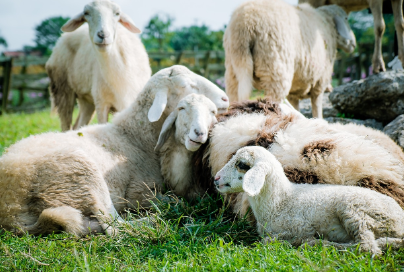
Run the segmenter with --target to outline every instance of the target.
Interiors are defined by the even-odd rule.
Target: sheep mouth
[[[198,142],[193,140],[189,138],[190,139],[188,140],[194,144],[198,145],[202,145],[203,143],[202,142]]]
[[[225,188],[230,188],[231,187],[230,183],[226,183],[226,184],[217,185],[216,188],[219,190],[221,190]]]

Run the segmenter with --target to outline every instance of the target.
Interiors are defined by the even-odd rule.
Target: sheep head
[[[348,53],[352,53],[356,46],[356,39],[354,34],[348,23],[348,16],[344,9],[337,5],[330,5],[328,6],[324,6],[317,9],[322,12],[323,12],[332,17],[334,22],[337,33],[337,47],[343,50]]]
[[[187,67],[176,65],[161,70],[152,77],[145,89],[148,88],[155,93],[153,103],[148,113],[148,118],[150,122],[155,122],[159,120],[164,113],[167,115],[175,109],[179,100],[187,95],[192,93],[205,95],[208,98],[215,104],[219,112],[225,112],[229,105],[229,100],[226,94],[214,84],[207,79],[200,76],[192,72]]]
[[[217,113],[217,109],[214,103],[203,95],[195,94],[190,94],[179,101],[177,107],[166,119],[163,125],[155,150],[158,151],[163,145],[166,140],[172,133],[175,129],[175,139],[186,147],[188,150],[193,152],[199,149],[201,145],[207,142],[209,130],[213,125],[217,123],[217,120],[215,116]]]
[[[95,48],[102,52],[107,50],[114,43],[116,32],[117,24],[120,23],[131,32],[136,33],[141,33],[141,32],[127,15],[121,12],[120,8],[116,3],[106,0],[99,0],[91,2],[85,6],[83,11],[64,24],[61,29],[65,32],[72,32],[82,25],[83,23],[87,22],[89,26],[89,32],[90,38]]]
[[[262,147],[256,146],[250,146],[239,149],[229,162],[216,174],[214,183],[219,192],[224,193],[247,192],[248,195],[255,196],[259,194],[264,186],[267,175],[271,175],[274,170],[275,169],[283,171],[282,166],[271,153]]]

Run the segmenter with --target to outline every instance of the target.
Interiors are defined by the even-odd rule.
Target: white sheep
[[[151,78],[133,104],[128,108],[116,115],[112,123],[88,126],[78,131],[70,131],[63,133],[47,133],[28,137],[11,146],[0,159],[0,223],[1,227],[11,230],[18,228],[34,233],[45,233],[52,232],[60,225],[65,231],[79,235],[85,233],[83,229],[91,216],[95,216],[104,230],[108,231],[108,223],[112,220],[121,220],[117,212],[122,212],[125,208],[149,206],[154,195],[162,190],[163,178],[160,166],[160,156],[154,149],[164,122],[171,112],[175,110],[180,99],[189,94],[202,94],[209,98],[221,112],[228,108],[228,99],[226,94],[211,82],[182,66],[174,66],[160,71]],[[202,142],[203,138],[193,138],[194,132],[190,132],[189,139]],[[200,124],[210,126],[209,122]],[[171,170],[178,173],[178,169]]]
[[[347,15],[343,9],[335,5],[323,7],[316,9],[307,4],[292,6],[281,0],[257,0],[244,3],[234,11],[224,35],[224,46],[226,54],[225,64],[226,91],[231,101],[243,101],[249,98],[252,88],[265,91],[265,95],[270,97],[274,101],[279,102],[286,97],[297,110],[299,106],[299,99],[310,97],[312,102],[313,117],[322,117],[322,99],[323,93],[329,86],[338,47],[350,53],[354,50],[356,42],[347,20]]]
[[[98,122],[102,124],[108,122],[108,112],[113,111],[121,111],[129,106],[136,98],[150,77],[151,73],[148,56],[144,46],[136,34],[140,32],[129,17],[121,11],[119,6],[115,3],[107,0],[100,0],[88,3],[82,12],[67,22],[61,29],[65,32],[72,32],[63,34],[57,43],[46,65],[46,69],[50,78],[50,90],[53,110],[57,110],[60,118],[62,131],[71,129],[73,110],[76,98],[79,106],[79,115],[73,128],[77,129],[89,123],[95,110],[97,114]],[[86,21],[88,25],[81,27]]]
[[[376,73],[386,71],[382,53],[382,37],[385,30],[385,24],[382,12],[383,4],[384,0],[358,0],[354,1],[350,0],[299,0],[299,3],[309,3],[314,7],[318,7],[332,4],[336,4],[342,7],[348,13],[352,11],[358,11],[369,7],[372,12],[374,19],[375,46],[372,60],[373,72]],[[397,33],[398,43],[398,52],[401,63],[397,63],[397,58],[395,64],[398,69],[404,61],[404,30],[403,7],[403,0],[392,0],[391,2],[394,18],[395,28]]]
[[[272,154],[262,147],[246,147],[239,150],[227,164],[216,174],[215,183],[219,192],[224,193],[246,192],[252,209],[257,221],[259,235],[267,235],[271,238],[275,238],[288,241],[295,245],[299,245],[305,242],[315,242],[316,238],[320,237],[342,247],[359,243],[361,250],[377,254],[387,247],[400,248],[404,246],[404,211],[392,198],[365,188],[331,185],[319,185],[297,184],[291,183],[285,175],[282,165]]]
[[[193,153],[199,149],[201,145],[207,141],[210,128],[217,123],[216,115],[217,111],[215,104],[203,95],[191,94],[182,99],[166,119],[163,125],[155,150],[159,152],[161,164],[161,171],[165,182],[171,189],[175,195],[185,197],[189,199],[204,193],[202,189],[192,183],[192,175],[193,163],[192,159]]]

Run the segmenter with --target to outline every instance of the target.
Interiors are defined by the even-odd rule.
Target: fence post
[[[205,61],[204,66],[204,77],[207,78],[208,78],[209,74],[209,61],[211,53],[211,51],[207,51],[207,54],[206,52],[204,63]]]
[[[18,88],[19,91],[19,95],[18,106],[21,106],[23,104],[24,98],[24,90],[26,87],[26,83],[25,79],[23,79],[22,84],[20,88]],[[26,74],[27,66],[27,59],[25,56],[24,61],[24,65],[22,66],[21,75],[25,75]]]
[[[12,68],[13,58],[9,58],[11,59],[4,62],[3,63],[3,75],[2,94],[2,108],[1,113],[4,114],[7,112],[8,97],[10,90],[11,84],[11,80]]]
[[[181,51],[179,51],[176,58],[175,63],[177,65],[180,63],[183,53],[182,49]]]

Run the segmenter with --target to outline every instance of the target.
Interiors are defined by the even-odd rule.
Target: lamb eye
[[[247,171],[251,168],[249,165],[240,161],[236,164],[236,167],[240,169],[240,170]]]
[[[84,14],[85,16],[89,15],[89,12],[85,11],[87,12],[84,12]]]
[[[178,110],[180,111],[186,109],[183,107],[179,107]]]
[[[121,14],[118,12],[114,15],[119,16]]]

